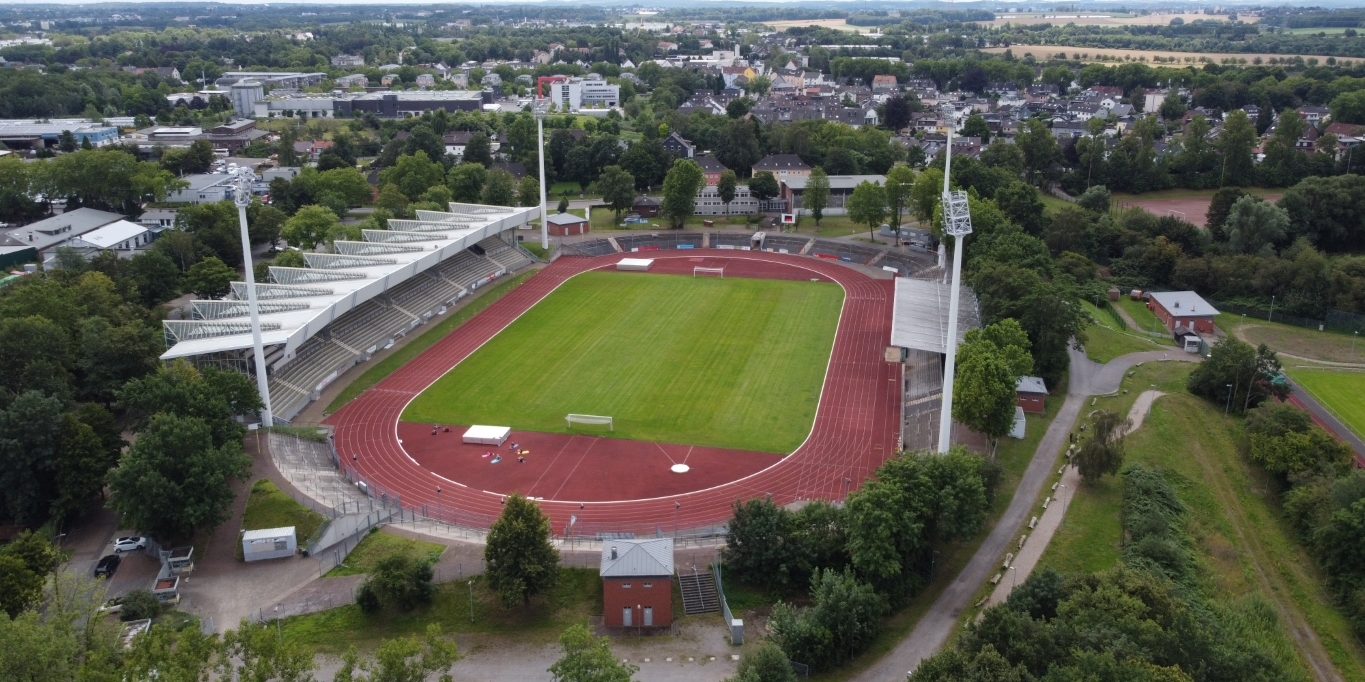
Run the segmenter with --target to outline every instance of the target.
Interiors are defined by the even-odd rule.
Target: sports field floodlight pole
[[[248,226],[247,210],[252,198],[252,188],[256,180],[254,172],[250,168],[240,167],[234,171],[231,180],[234,202],[238,210],[240,233],[244,262],[244,274],[247,292],[250,326],[252,331],[256,381],[263,406],[261,414],[261,422],[265,427],[273,426],[271,405],[263,346],[262,335]]]
[[[541,237],[541,247],[544,251],[549,249],[547,210],[547,192],[545,166],[545,145],[543,131],[544,119],[548,113],[547,104],[541,96],[538,85],[536,100],[532,104],[533,114],[537,121],[539,174]]]
[[[953,257],[953,274],[950,292],[949,318],[945,343],[945,361],[938,453],[946,453],[950,447],[952,424],[952,409],[957,342],[959,301],[963,245],[966,236],[972,232],[967,192],[950,190],[952,137],[955,125],[956,113],[950,104],[943,109],[948,128],[945,154],[944,187],[942,197],[944,232],[954,238]]]

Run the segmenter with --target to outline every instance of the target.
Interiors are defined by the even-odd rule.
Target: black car
[[[116,555],[107,555],[98,562],[94,572],[94,577],[99,577],[112,578],[121,562],[121,558]]]

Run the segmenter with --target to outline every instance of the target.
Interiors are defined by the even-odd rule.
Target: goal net
[[[693,268],[693,274],[694,278],[701,276],[715,276],[723,279],[725,267],[702,267],[698,266]]]
[[[607,425],[611,431],[614,431],[613,417],[607,416],[591,415],[581,414],[567,414],[566,421],[571,428],[576,423],[594,425]]]

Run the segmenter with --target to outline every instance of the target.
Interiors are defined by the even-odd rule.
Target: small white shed
[[[287,557],[295,554],[297,547],[295,526],[286,527],[245,531],[242,535],[243,555],[246,562]]]

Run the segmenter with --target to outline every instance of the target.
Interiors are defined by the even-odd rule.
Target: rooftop
[[[893,346],[943,354],[946,350],[950,285],[939,281],[898,277],[895,281],[892,330],[890,342]],[[957,334],[959,344],[968,330],[981,327],[980,316],[976,296],[969,287],[963,286],[961,290]]]
[[[641,540],[603,540],[603,546],[600,573],[600,577],[639,577],[670,576],[674,573],[673,538],[658,538]]]
[[[1178,292],[1164,292],[1152,293],[1151,297],[1170,313],[1175,316],[1180,317],[1196,315],[1203,316],[1211,316],[1221,314],[1214,307],[1193,291],[1180,291]]]
[[[832,175],[827,176],[830,190],[852,189],[865,180],[876,184],[885,184],[886,180],[885,176],[879,175]],[[793,190],[804,190],[809,181],[809,176],[796,176],[784,178],[781,182]]]
[[[0,240],[0,244],[31,247],[41,250],[54,246],[103,226],[123,219],[123,215],[89,208],[80,208],[75,210],[7,231]]]
[[[1045,382],[1042,378],[1034,376],[1025,376],[1019,378],[1015,389],[1019,392],[1036,393],[1047,393]]]

